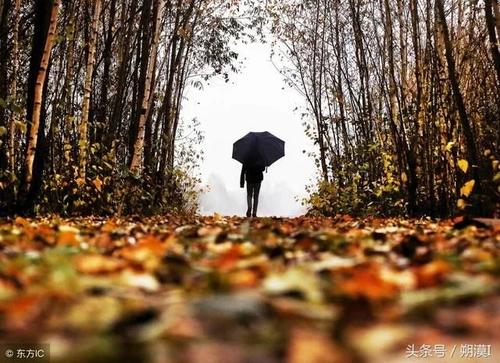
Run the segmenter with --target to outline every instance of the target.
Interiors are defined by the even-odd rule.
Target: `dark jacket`
[[[266,168],[263,166],[243,165],[242,168],[240,179],[240,186],[242,187],[244,186],[244,182],[246,179],[247,183],[257,183],[262,181],[263,179],[263,172]]]

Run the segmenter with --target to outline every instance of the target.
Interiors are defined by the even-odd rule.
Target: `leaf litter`
[[[500,348],[500,225],[494,221],[460,219],[439,221],[372,218],[358,219],[350,216],[246,219],[216,215],[208,217],[184,217],[171,215],[154,218],[76,218],[42,217],[34,219],[19,218],[0,220],[0,322],[2,339],[46,343],[51,345],[52,362],[138,361],[143,362],[276,362],[299,363],[398,362],[405,360],[405,348],[411,344],[457,344],[473,342],[492,345],[493,353]]]

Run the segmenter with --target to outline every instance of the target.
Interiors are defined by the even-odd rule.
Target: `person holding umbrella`
[[[240,139],[233,144],[233,158],[237,160],[243,164],[240,179],[240,187],[243,188],[246,179],[247,185],[247,207],[246,217],[256,217],[259,198],[260,189],[263,178],[263,171],[269,166],[284,156],[284,141],[280,139],[268,132],[250,132],[244,137]]]
[[[246,178],[247,186],[247,206],[248,206],[246,214],[247,217],[256,217],[257,210],[261,183],[263,179],[263,171],[266,169],[263,165],[247,163],[242,165],[242,169],[240,179],[240,186],[242,189]]]

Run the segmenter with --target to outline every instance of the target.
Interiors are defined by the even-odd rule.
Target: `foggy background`
[[[283,79],[270,60],[271,45],[256,43],[239,46],[239,60],[244,62],[240,73],[230,75],[230,80],[227,84],[221,77],[210,79],[209,84],[205,82],[202,90],[191,88],[186,94],[187,99],[183,107],[183,116],[186,121],[197,117],[206,139],[200,147],[204,152],[204,160],[201,166],[201,177],[204,185],[208,186],[210,191],[202,195],[200,202],[200,214],[244,215],[246,211],[246,190],[239,187],[241,164],[231,158],[233,143],[251,131],[268,131],[285,141],[285,156],[272,165],[264,176],[259,199],[258,216],[295,216],[304,214],[305,210],[300,201],[306,196],[305,186],[313,181],[316,172],[312,158],[307,157],[307,152],[314,150],[312,142],[305,136],[299,111],[293,111],[298,107],[303,108],[303,101],[296,91],[285,85]]]

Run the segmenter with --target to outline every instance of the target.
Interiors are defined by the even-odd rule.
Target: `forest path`
[[[418,362],[426,355],[425,362],[462,361],[498,362],[500,351],[500,225],[483,221],[447,220],[443,221],[370,218],[358,219],[347,216],[332,218],[265,218],[247,219],[215,215],[211,217],[99,218],[48,218],[0,220],[0,323],[3,340],[41,342],[51,344],[51,362],[135,361],[140,362],[289,362],[293,363],[362,362]]]

